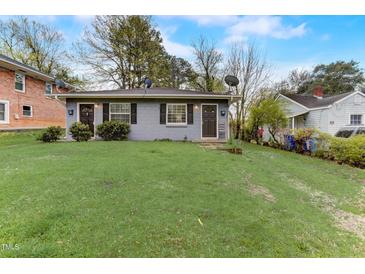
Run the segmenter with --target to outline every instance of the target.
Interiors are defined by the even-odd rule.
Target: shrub
[[[313,130],[315,129],[307,128],[300,128],[294,131],[294,137],[296,145],[296,151],[299,153],[304,153],[305,151],[304,145],[313,135],[315,131]]]
[[[69,129],[70,132],[72,136],[72,138],[79,142],[82,141],[87,141],[91,138],[92,134],[92,133],[90,130],[89,126],[80,122],[74,122]]]
[[[130,131],[130,127],[127,123],[119,121],[107,121],[97,126],[97,135],[99,135],[102,139],[107,141],[114,140],[123,140],[127,139],[127,137]]]
[[[340,163],[346,163],[355,166],[363,168],[365,167],[365,135],[358,135],[353,137],[345,139],[336,137],[331,140],[330,153],[333,158]]]
[[[59,140],[63,133],[63,129],[59,126],[50,126],[43,132],[38,136],[37,140],[39,140],[45,142],[55,142],[58,140]]]

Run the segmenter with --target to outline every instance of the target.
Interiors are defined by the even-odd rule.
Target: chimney
[[[323,92],[323,88],[320,86],[318,86],[314,88],[313,92],[313,96],[319,99],[322,99],[324,94]]]

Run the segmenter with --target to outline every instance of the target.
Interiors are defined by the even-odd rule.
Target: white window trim
[[[349,126],[354,127],[360,127],[364,126],[364,117],[365,115],[361,113],[350,113],[349,116]],[[361,115],[361,124],[359,124],[355,125],[351,124],[351,116],[354,115]]]
[[[112,113],[111,110],[111,105],[114,104],[128,104],[129,106],[129,122],[127,123],[131,124],[131,103],[119,102],[115,103],[109,103],[109,121],[111,121],[111,114],[128,114],[126,113]]]
[[[53,87],[52,83],[48,82],[45,82],[45,94],[48,95],[53,93]],[[51,92],[49,93],[47,93],[47,85],[50,85],[51,87]]]
[[[25,93],[25,81],[26,83],[25,78],[26,78],[24,74],[23,73],[15,72],[14,85],[14,87],[15,91],[23,93]],[[21,90],[15,88],[16,78],[16,76],[17,74],[22,76],[23,82],[23,89]]]
[[[218,130],[219,118],[218,111],[219,113],[219,104],[209,103],[202,103],[200,108],[201,122],[200,130],[201,132],[201,139],[219,139],[219,134]],[[203,105],[215,105],[216,107],[216,137],[203,137]]]
[[[22,116],[24,117],[28,117],[29,118],[33,117],[33,107],[30,105],[23,105],[22,108]],[[30,114],[30,116],[26,115],[24,115],[24,109],[23,108],[26,107],[30,107],[31,116]]]
[[[0,124],[9,124],[9,120],[10,114],[9,109],[10,111],[9,104],[10,106],[9,101],[5,100],[0,100],[0,103],[5,104],[5,114],[4,112],[5,118],[4,116],[5,120],[0,120]]]
[[[187,125],[187,118],[188,120],[187,113],[187,104],[181,103],[169,103],[167,104],[166,105],[166,125],[173,126],[183,126]],[[168,106],[170,105],[184,105],[185,107],[185,122],[175,123],[169,123],[168,120]]]

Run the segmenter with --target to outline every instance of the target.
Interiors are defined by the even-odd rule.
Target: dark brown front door
[[[202,137],[205,138],[216,138],[217,136],[217,105],[202,105]]]
[[[81,123],[89,125],[90,129],[94,136],[94,105],[92,104],[81,104],[79,105],[80,109],[80,121]]]

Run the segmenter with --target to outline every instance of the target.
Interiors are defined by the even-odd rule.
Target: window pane
[[[128,114],[111,114],[111,120],[115,120],[124,122],[129,123],[130,117],[129,119],[130,115]]]
[[[362,115],[351,115],[350,120],[350,124],[353,125],[361,125]]]
[[[21,83],[23,83],[23,80],[24,76],[20,74],[16,74],[15,77],[16,75],[16,82]]]
[[[15,89],[18,90],[23,90],[24,88],[24,75],[16,73],[15,76]]]
[[[110,105],[110,112],[111,120],[116,120],[128,123],[130,122],[130,104],[128,103],[113,103],[111,104]]]
[[[23,84],[21,83],[16,82],[15,85],[15,89],[19,90],[23,90]]]
[[[5,121],[5,104],[2,104],[1,102],[0,107],[0,121]]]
[[[52,92],[52,85],[50,83],[46,83],[46,94],[51,94]]]
[[[32,116],[32,114],[31,107],[29,106],[23,106],[23,115],[26,116]]]
[[[168,105],[167,114],[168,112],[167,117],[168,123],[186,123],[186,105],[182,104],[178,104],[180,105]]]
[[[112,103],[114,104],[110,104],[110,112],[113,113],[120,113],[129,114],[130,112],[130,104],[128,103]]]

